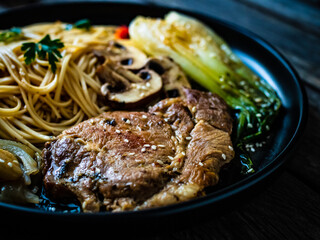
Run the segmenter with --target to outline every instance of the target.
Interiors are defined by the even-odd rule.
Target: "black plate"
[[[254,156],[254,161],[257,165],[257,171],[241,180],[210,192],[204,197],[178,204],[165,207],[135,212],[87,214],[83,213],[72,214],[68,213],[48,212],[37,209],[3,203],[0,203],[1,211],[18,214],[55,220],[67,220],[78,221],[91,220],[115,225],[119,223],[129,226],[137,226],[143,223],[155,224],[157,218],[157,224],[162,223],[161,219],[166,219],[164,226],[178,221],[203,217],[228,205],[239,196],[246,198],[247,190],[269,178],[285,161],[288,157],[288,152],[293,146],[305,123],[307,103],[304,91],[296,72],[284,57],[269,44],[254,34],[240,27],[217,19],[179,10],[180,11],[204,21],[226,40],[238,56],[259,75],[270,83],[276,90],[283,104],[283,109],[272,130],[273,137],[268,141],[267,146]],[[131,4],[107,3],[97,2],[83,3],[76,3],[42,4],[17,9],[0,14],[0,28],[5,29],[15,26],[22,26],[38,22],[59,21],[73,22],[83,18],[89,18],[93,24],[114,24],[118,25],[127,24],[137,15],[157,17],[163,17],[170,9],[161,7]]]

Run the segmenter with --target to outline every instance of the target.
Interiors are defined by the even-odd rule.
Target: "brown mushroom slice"
[[[132,83],[129,88],[124,91],[120,92],[113,92],[109,91],[105,97],[112,103],[118,103],[117,107],[122,107],[127,109],[134,108],[141,106],[149,101],[154,99],[156,96],[162,89],[163,84],[160,75],[152,70],[148,69],[143,69],[136,75],[140,76],[143,81],[138,83]]]
[[[125,50],[121,52],[121,54],[109,57],[114,61],[116,61],[124,68],[133,70],[140,69],[145,66],[146,63],[148,58],[147,58],[146,54],[141,51],[138,49],[132,46],[125,46]]]
[[[101,78],[102,82],[104,82],[103,86],[101,87],[101,91],[103,95],[107,95],[108,90],[115,92],[118,92],[123,91],[130,88],[131,83],[123,76],[115,71],[112,67],[112,64],[110,67],[110,61],[111,60],[107,59],[104,64],[98,67],[96,73],[100,80]]]
[[[167,97],[174,97],[183,96],[183,89],[184,87],[191,88],[190,84],[186,76],[180,67],[168,57],[158,57],[156,58],[150,58],[147,64],[148,68],[153,70],[160,74],[163,81],[164,86],[163,87]]]
[[[126,69],[133,70],[138,70],[144,67],[148,59],[145,53],[138,49],[132,46],[125,46],[125,45],[115,41],[109,41],[107,47],[97,46],[93,47],[92,51],[95,56],[101,61],[98,62],[104,62],[104,60],[109,59]]]
[[[134,73],[127,69],[122,66],[121,67],[118,63],[111,60],[107,59],[105,63],[103,64],[109,66],[114,71],[118,74],[125,78],[129,81],[134,83],[138,83],[143,82],[143,79],[142,79]]]

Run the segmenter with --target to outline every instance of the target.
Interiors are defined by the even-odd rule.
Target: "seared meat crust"
[[[204,194],[203,188],[217,184],[219,169],[234,157],[234,153],[230,136],[232,128],[232,120],[228,112],[227,106],[222,99],[213,94],[185,88],[185,96],[178,98],[170,98],[161,101],[146,112],[127,112],[123,111],[107,112],[83,122],[65,131],[53,142],[47,143],[43,152],[44,166],[43,170],[45,187],[51,197],[59,200],[77,197],[82,205],[82,209],[87,212],[133,210],[165,205],[187,200]]]

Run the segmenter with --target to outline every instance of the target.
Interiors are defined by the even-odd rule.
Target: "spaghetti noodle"
[[[92,45],[105,45],[114,38],[115,26],[93,26],[89,30],[77,29],[66,30],[66,24],[59,22],[33,25],[21,29],[26,40],[0,45],[0,138],[15,140],[25,144],[34,150],[40,153],[39,144],[49,141],[64,130],[86,119],[97,115],[108,109],[99,98],[101,83],[96,74],[97,59],[92,52],[88,51]],[[36,42],[48,34],[54,39],[59,39],[65,44],[61,52],[62,58],[57,64],[57,70],[53,73],[47,60],[36,58],[34,62],[29,65],[25,63],[21,45],[27,41]]]

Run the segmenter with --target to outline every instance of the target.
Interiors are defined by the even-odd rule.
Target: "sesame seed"
[[[146,115],[142,115],[142,119],[147,119],[147,116]]]
[[[255,148],[251,147],[250,151],[251,149],[251,152],[255,152]]]
[[[146,84],[147,87],[150,87],[151,85],[148,81]]]
[[[12,64],[11,67],[13,69],[15,69],[15,65]]]
[[[129,154],[127,155],[131,156],[135,154],[134,152],[127,153]]]
[[[147,149],[143,148],[142,147],[141,152],[145,152],[146,150]]]
[[[12,164],[12,162],[8,162],[8,166],[10,167],[14,166]]]
[[[128,139],[124,139],[124,141],[128,143],[130,141]]]
[[[142,162],[141,160],[137,159],[135,160],[137,163]]]
[[[176,131],[177,127],[173,125],[171,126],[174,131],[175,129]]]
[[[116,133],[120,133],[120,130],[116,129],[118,130],[115,130]]]
[[[229,145],[228,148],[232,151],[233,151],[233,147]]]
[[[0,159],[1,164],[2,163],[4,163],[6,162],[2,159]]]
[[[154,151],[155,149],[156,151],[157,147],[156,145],[152,145],[151,147]]]
[[[201,162],[198,163],[200,164],[198,165],[203,166],[203,163]]]
[[[223,152],[222,157],[225,161],[226,160],[226,156]]]
[[[177,172],[179,170],[176,168],[177,167],[173,168],[173,172]]]
[[[167,122],[170,120],[168,118],[164,118],[164,121]]]
[[[131,124],[131,122],[129,119],[127,120],[126,121],[127,124]]]
[[[258,114],[257,112],[256,117],[261,117],[262,116],[259,112]]]
[[[169,156],[167,157],[171,160],[175,159],[171,156]]]
[[[183,155],[184,157],[186,155],[184,151],[180,153]]]
[[[250,123],[247,124],[248,128],[253,128],[253,125]]]
[[[140,95],[142,98],[145,94],[146,93],[141,93]]]
[[[196,107],[194,107],[196,106],[192,107],[191,111],[194,113],[196,112]]]
[[[165,148],[165,145],[160,145],[162,144],[158,145],[157,146],[161,148]]]
[[[189,136],[184,139],[188,140],[191,140],[191,137]]]
[[[267,126],[265,127],[268,132],[270,129],[269,125],[265,125]]]
[[[36,185],[31,191],[36,194],[39,189]]]
[[[162,165],[164,164],[163,161],[159,160],[157,160],[158,163]]]
[[[150,147],[150,144],[144,144],[144,147]]]
[[[146,90],[147,89],[146,86],[141,86],[141,89]]]

